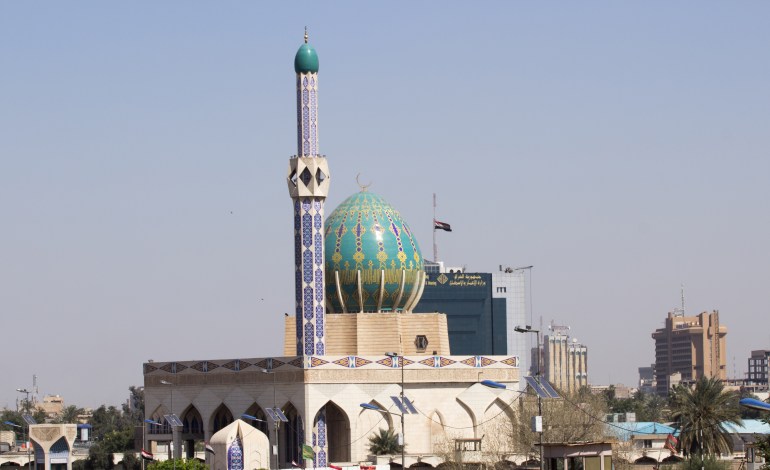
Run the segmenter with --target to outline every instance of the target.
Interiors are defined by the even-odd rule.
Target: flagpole
[[[436,193],[433,193],[433,224],[432,222],[433,228],[433,257],[434,257],[433,261],[438,264],[438,251],[436,237],[436,198]]]

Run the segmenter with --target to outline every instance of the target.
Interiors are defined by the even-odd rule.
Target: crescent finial
[[[356,177],[356,181],[359,186],[361,190],[361,192],[366,192],[371,185],[372,184],[371,182],[368,184],[362,184],[359,179],[360,175],[360,173],[358,173]]]

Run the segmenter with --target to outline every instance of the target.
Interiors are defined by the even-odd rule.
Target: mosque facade
[[[150,421],[145,437],[145,447],[159,453],[190,458],[217,433],[242,418],[257,433],[264,434],[271,448],[247,448],[244,440],[234,439],[244,460],[252,452],[261,454],[254,461],[264,461],[264,452],[270,452],[270,468],[290,468],[293,463],[313,468],[385,460],[395,466],[401,465],[401,454],[376,458],[369,452],[369,437],[386,428],[402,434],[405,445],[404,465],[438,466],[446,457],[446,448],[456,441],[476,440],[483,448],[488,423],[500,417],[513,420],[512,402],[516,392],[483,387],[480,380],[494,380],[518,390],[520,360],[516,355],[451,354],[445,313],[413,313],[426,284],[424,261],[417,241],[403,217],[382,197],[364,188],[344,201],[324,220],[324,204],[331,182],[328,160],[319,153],[318,136],[319,59],[306,37],[294,59],[297,96],[297,155],[290,159],[287,180],[294,216],[295,313],[285,319],[283,351],[272,357],[148,362],[143,365],[146,419]],[[405,396],[415,408],[402,413],[397,406]],[[285,415],[285,421],[270,418],[276,407]]]

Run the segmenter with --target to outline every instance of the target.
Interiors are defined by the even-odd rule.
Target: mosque
[[[481,386],[480,380],[496,380],[518,390],[520,358],[513,356],[451,355],[445,314],[412,312],[425,287],[425,262],[415,237],[401,215],[384,198],[362,187],[324,218],[324,205],[332,179],[327,158],[319,153],[318,134],[319,57],[306,35],[294,59],[297,96],[297,155],[290,159],[286,178],[293,209],[293,220],[296,310],[285,319],[283,351],[274,357],[148,362],[143,365],[146,418],[150,421],[143,446],[157,453],[190,458],[213,438],[221,452],[241,459],[227,459],[227,470],[245,467],[243,461],[267,462],[270,468],[291,468],[293,463],[313,468],[359,464],[363,462],[433,468],[445,461],[447,447],[460,451],[470,441],[475,452],[485,446],[485,423],[496,417],[515,419],[510,405],[515,393]],[[382,429],[403,434],[404,455],[371,457],[368,439]],[[257,433],[264,445],[247,449],[248,434]],[[213,435],[226,427],[232,437],[222,443]],[[214,454],[207,453],[210,464]]]

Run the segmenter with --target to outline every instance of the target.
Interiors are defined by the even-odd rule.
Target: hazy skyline
[[[571,326],[571,334],[588,347],[589,382],[637,384],[637,368],[654,362],[653,332],[680,303],[680,284],[684,284],[688,316],[716,308],[727,329],[728,376],[742,378],[751,349],[770,349],[767,320],[770,255],[769,176],[770,81],[768,3],[675,2],[485,3],[433,2],[345,3],[141,2],[0,3],[0,210],[0,300],[4,336],[0,407],[10,407],[37,374],[41,394],[61,394],[68,405],[93,406],[122,403],[130,385],[142,385],[143,361],[243,358],[282,354],[283,312],[293,312],[292,209],[285,181],[289,155],[296,153],[293,58],[306,26],[319,56],[319,139],[333,178],[326,213],[358,189],[356,175],[399,210],[416,235],[425,257],[432,258],[432,193],[438,193],[438,218],[452,225],[453,233],[438,233],[440,260],[487,273],[504,266],[532,265],[533,317]]]

